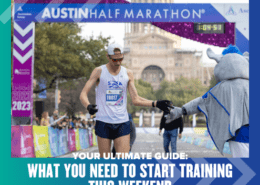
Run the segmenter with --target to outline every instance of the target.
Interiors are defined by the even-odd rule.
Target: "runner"
[[[96,124],[95,129],[98,140],[98,145],[100,157],[111,152],[111,141],[114,140],[115,148],[118,153],[128,153],[130,149],[129,142],[130,144],[130,124],[127,109],[127,88],[129,92],[134,106],[140,106],[157,107],[164,111],[168,111],[169,101],[165,100],[157,101],[153,101],[142,98],[138,94],[134,84],[134,76],[132,71],[120,65],[124,59],[123,48],[118,44],[112,44],[108,46],[107,55],[108,63],[94,69],[90,77],[82,91],[80,97],[81,102],[88,110],[91,115],[96,114]],[[87,96],[91,88],[96,83],[96,105],[90,104]]]

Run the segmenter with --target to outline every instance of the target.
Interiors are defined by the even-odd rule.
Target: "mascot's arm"
[[[178,107],[173,107],[175,108],[170,111],[170,115],[167,115],[166,120],[166,124],[172,122],[172,121],[177,119],[181,117],[183,115],[188,115],[195,114],[200,112],[197,107],[198,107],[199,104],[202,103],[203,99],[202,97],[199,97],[193,100],[188,103],[185,104],[182,108]]]
[[[199,97],[187,103],[183,106],[183,109],[184,115],[188,115],[196,114],[200,112],[198,108],[198,105],[202,103],[203,102],[203,98],[201,97]],[[186,114],[185,113],[186,110]]]

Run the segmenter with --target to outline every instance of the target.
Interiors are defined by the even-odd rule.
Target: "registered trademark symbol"
[[[202,9],[202,13],[205,13],[205,9]]]

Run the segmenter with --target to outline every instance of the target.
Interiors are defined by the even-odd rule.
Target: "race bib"
[[[106,105],[117,106],[121,106],[123,103],[123,90],[121,89],[117,89],[115,90],[107,90],[106,93]]]

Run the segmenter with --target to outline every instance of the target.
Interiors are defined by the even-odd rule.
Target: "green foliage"
[[[77,24],[73,23],[53,23],[49,24],[37,24],[36,28],[35,49],[35,78],[37,79],[43,77],[49,80],[52,80],[54,76],[58,75],[60,79],[76,79],[82,77],[89,77],[92,70],[96,67],[107,62],[106,57],[105,59],[106,53],[105,48],[108,44],[109,38],[104,38],[101,36],[96,40],[92,37],[88,40],[84,40],[78,35],[81,30]]]
[[[139,96],[146,99],[151,100],[155,100],[155,96],[151,84],[140,79],[139,80],[135,80],[135,86],[137,90]],[[150,107],[146,107],[134,106],[133,104],[129,92],[127,95],[127,102],[128,100],[127,106],[128,112],[133,115],[136,112],[140,111],[141,109],[146,110],[150,109],[148,108]]]
[[[161,84],[161,89],[160,89],[155,93],[156,99],[165,99],[170,100],[172,101],[174,106],[182,107],[184,104],[198,97],[203,95],[207,90],[207,87],[203,86],[199,80],[197,79],[189,79],[182,77],[173,82],[168,82],[164,80]]]

